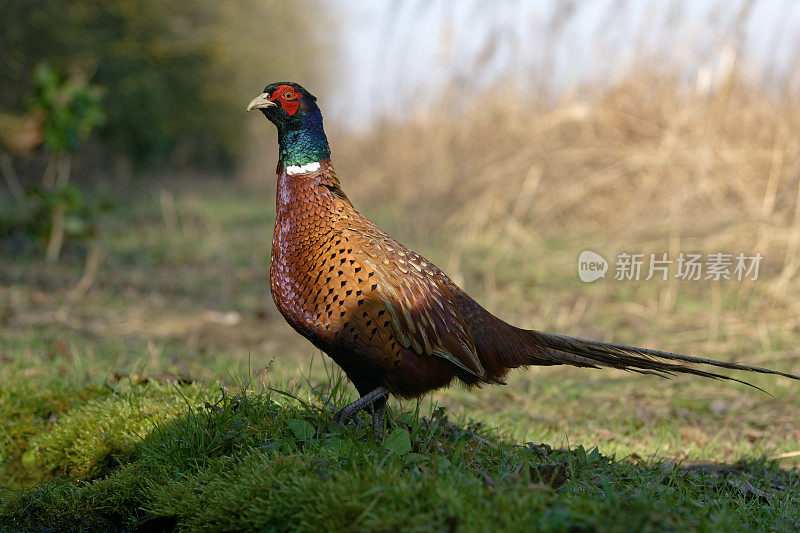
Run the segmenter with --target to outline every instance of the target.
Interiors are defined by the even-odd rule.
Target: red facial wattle
[[[300,103],[300,95],[293,87],[286,85],[279,85],[273,92],[270,100],[279,104],[286,111],[288,115],[293,116],[298,110]]]

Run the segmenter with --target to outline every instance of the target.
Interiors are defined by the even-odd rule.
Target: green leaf
[[[296,438],[302,440],[306,440],[314,437],[315,433],[315,429],[313,425],[307,421],[303,420],[287,420],[286,422],[288,427]]]
[[[409,453],[403,457],[406,465],[410,465],[429,460],[426,456],[420,454],[414,453]]]
[[[589,451],[586,459],[587,463],[591,464],[596,462],[600,460],[601,458],[598,448],[595,446]]]
[[[441,474],[447,471],[452,465],[451,461],[445,457],[441,456],[436,458],[436,465],[438,473]]]
[[[409,432],[405,429],[400,428],[393,431],[387,436],[384,443],[384,447],[387,451],[392,452],[398,455],[403,455],[411,451],[412,449]]]

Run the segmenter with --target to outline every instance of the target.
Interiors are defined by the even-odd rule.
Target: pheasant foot
[[[346,406],[335,414],[332,420],[337,423],[341,424],[345,424],[355,416],[361,410],[368,409],[371,413],[373,418],[372,423],[373,431],[378,441],[382,435],[383,426],[386,409],[386,399],[389,393],[388,389],[384,387],[379,387]]]

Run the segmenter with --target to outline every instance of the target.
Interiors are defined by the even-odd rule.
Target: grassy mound
[[[361,530],[535,530],[758,529],[791,530],[799,525],[800,476],[763,462],[731,467],[692,467],[602,456],[596,449],[551,450],[547,445],[516,445],[476,423],[452,424],[441,408],[428,417],[394,408],[395,421],[381,444],[374,440],[366,420],[343,427],[330,423],[332,404],[346,401],[338,391],[324,396],[315,389],[292,395],[275,391],[231,394],[193,385],[146,383],[77,404],[29,442],[40,467],[52,477],[27,490],[5,490],[0,501],[0,529],[17,531],[122,530],[130,531],[309,530],[355,528]]]

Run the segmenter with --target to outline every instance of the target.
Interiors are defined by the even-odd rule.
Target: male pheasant
[[[330,159],[330,151],[315,97],[295,82],[270,83],[246,108],[259,109],[278,129],[279,152],[276,220],[273,238],[270,271],[271,294],[279,310],[291,326],[329,356],[343,369],[362,397],[338,412],[334,420],[344,423],[365,407],[372,413],[376,436],[382,430],[386,399],[389,393],[409,399],[448,385],[456,378],[468,386],[501,382],[510,369],[525,365],[570,365],[589,368],[608,367],[664,376],[680,372],[713,378],[740,380],[683,364],[688,363],[779,375],[796,380],[800,377],[778,371],[641,348],[613,344],[517,328],[490,314],[428,260],[405,247],[357,212],[341,188]]]

